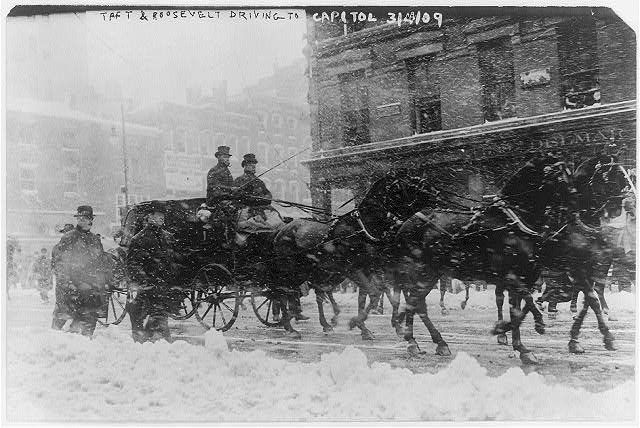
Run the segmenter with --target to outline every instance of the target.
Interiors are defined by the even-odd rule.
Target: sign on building
[[[165,182],[167,190],[181,191],[202,192],[204,180],[201,170],[201,157],[195,156],[172,153],[165,153]]]

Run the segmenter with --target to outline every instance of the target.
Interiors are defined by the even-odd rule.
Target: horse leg
[[[496,284],[495,293],[496,302],[498,317],[498,325],[503,321],[503,315],[504,293],[504,289],[500,284]],[[498,344],[508,346],[508,340],[505,332],[509,330],[507,330],[497,332],[497,340]]]
[[[315,289],[316,301],[318,309],[319,321],[322,327],[324,332],[327,333],[333,331],[332,327],[327,321],[324,312],[324,292],[320,290]]]
[[[574,316],[574,321],[571,328],[570,333],[571,338],[568,345],[570,353],[581,354],[585,352],[583,348],[579,345],[578,339],[582,323],[587,314],[589,306],[586,301],[586,293],[584,299],[581,310],[578,314]],[[577,296],[578,291],[576,286],[575,289],[575,295]]]
[[[357,326],[358,326],[365,308],[367,295],[366,290],[358,283],[358,314],[356,317],[352,317],[349,322],[349,328],[350,330]]]
[[[521,341],[520,330],[520,325],[524,317],[524,313],[520,309],[522,297],[516,293],[510,293],[509,299],[510,301],[510,319],[512,327],[511,331],[512,333],[512,345],[514,350],[519,352],[521,361],[525,364],[538,364],[538,361],[533,352],[524,346]]]
[[[413,304],[415,299],[412,298],[406,302],[406,326],[404,336],[405,340],[408,342],[408,346],[407,351],[410,356],[417,356],[426,352],[421,351],[414,337],[413,332],[413,324],[415,309],[415,305]]]
[[[278,298],[280,308],[282,324],[287,333],[288,336],[293,339],[301,339],[301,334],[296,330],[292,327],[291,323],[292,315],[288,307],[288,304],[291,298],[296,298],[292,296],[289,297],[285,295]]]
[[[392,306],[391,326],[395,328],[397,336],[402,337],[404,334],[402,326],[402,320],[401,320],[398,312],[400,303],[400,288],[394,286],[393,291],[393,295],[387,288],[387,295]]]
[[[426,299],[428,292],[420,299],[417,309],[417,312],[419,316],[428,330],[431,336],[432,340],[437,346],[436,351],[436,355],[445,356],[450,356],[451,354],[447,344],[443,339],[439,331],[437,330],[428,316],[427,310]]]
[[[572,296],[570,304],[570,311],[574,314],[573,316],[574,320],[576,319],[577,315],[576,316],[577,310],[577,303],[578,295],[580,291],[579,288],[574,285],[572,288]]]
[[[535,329],[538,334],[545,334],[545,326],[544,319],[542,313],[539,308],[534,302],[533,297],[529,292],[524,295],[525,306],[523,312],[523,318],[529,312],[531,312],[534,318],[535,324]]]
[[[448,311],[445,305],[444,300],[447,288],[451,285],[451,278],[449,277],[442,276],[440,279],[440,302],[439,302],[441,310],[442,315],[448,315]]]
[[[605,349],[612,351],[616,350],[614,343],[614,338],[609,329],[604,318],[603,313],[601,309],[596,292],[592,288],[587,294],[587,296],[585,300],[592,309],[596,315],[599,331],[603,334]]]
[[[616,317],[610,313],[608,305],[605,298],[604,293],[605,284],[600,282],[596,281],[594,288],[596,292],[604,315],[608,315],[609,321],[617,321]]]
[[[332,309],[334,314],[331,320],[331,325],[335,327],[338,323],[338,315],[339,315],[341,311],[339,306],[335,300],[334,296],[332,291],[327,291],[326,294],[332,306]]]
[[[374,337],[371,331],[366,327],[365,322],[368,317],[368,314],[372,307],[372,304],[366,305],[366,299],[368,295],[368,289],[367,284],[358,283],[359,288],[358,303],[358,314],[356,317],[352,317],[349,322],[349,329],[353,329],[354,327],[358,327],[361,331],[361,335],[363,340],[373,340]]]
[[[464,283],[465,285],[465,300],[461,302],[461,308],[464,309],[466,308],[469,298],[469,291],[471,284],[465,281]]]

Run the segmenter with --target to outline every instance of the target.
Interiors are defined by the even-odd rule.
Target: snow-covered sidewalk
[[[170,344],[165,342],[138,344],[133,342],[127,329],[112,326],[107,329],[98,329],[94,339],[33,326],[11,328],[7,351],[7,417],[9,421],[191,422],[272,421],[402,421],[525,420],[565,420],[617,421],[634,419],[635,389],[632,380],[602,394],[550,384],[536,373],[526,374],[519,368],[510,369],[502,376],[490,377],[474,358],[461,351],[445,369],[435,374],[415,374],[408,370],[393,368],[385,363],[369,363],[361,351],[350,346],[340,353],[325,353],[317,363],[299,363],[271,358],[261,351],[245,352],[229,351],[221,333],[210,331],[205,336],[205,346],[196,346],[180,341]]]

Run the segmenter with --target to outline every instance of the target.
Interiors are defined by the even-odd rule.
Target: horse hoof
[[[610,333],[609,335],[605,336],[604,341],[604,345],[606,350],[612,351],[616,351],[617,349],[615,346],[613,337]]]
[[[511,330],[510,327],[510,323],[506,321],[502,320],[504,321],[498,321],[494,326],[494,327],[491,331],[491,335],[496,335],[503,334]]]
[[[300,332],[294,330],[287,333],[287,336],[289,339],[298,340],[302,339],[302,336]]]
[[[326,326],[322,328],[324,333],[329,333],[335,331],[332,329],[334,328],[330,326]]]
[[[348,324],[348,326],[349,330],[350,330],[354,329],[357,325],[357,323],[358,323],[356,318],[351,318]]]
[[[521,352],[520,354],[520,358],[523,363],[529,365],[535,365],[539,363],[539,362],[536,356],[530,351],[526,351],[528,352]]]
[[[578,341],[571,339],[568,345],[569,351],[569,352],[575,354],[582,354],[586,351],[582,348]]]
[[[369,331],[367,330],[363,330],[361,334],[362,339],[365,340],[374,340],[374,338],[373,334]]]
[[[578,319],[578,315],[576,314],[575,313],[572,317],[573,320],[577,320]]]
[[[447,309],[443,307],[441,310],[441,312],[443,316],[447,316],[449,313]]]
[[[535,323],[535,331],[539,334],[545,334],[545,325],[543,321],[538,321],[536,322]]]
[[[396,325],[395,328],[396,333],[398,337],[404,338],[404,336],[405,332],[403,327],[399,325]]]
[[[450,349],[449,349],[447,344],[443,341],[438,344],[436,350],[436,355],[443,356],[451,356],[451,354]]]
[[[467,303],[466,301],[462,301],[460,305],[463,310],[466,308]]]
[[[508,346],[508,340],[506,334],[502,333],[497,335],[497,340],[498,344]]]
[[[425,351],[422,351],[417,344],[413,343],[408,346],[407,350],[409,355],[413,357],[415,357],[426,354],[425,353]]]
[[[330,322],[332,323],[330,324],[334,327],[338,325],[338,319],[337,317],[333,317]]]

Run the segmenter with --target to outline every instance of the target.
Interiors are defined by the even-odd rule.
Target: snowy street
[[[588,314],[580,340],[587,352],[582,355],[568,354],[567,346],[571,317],[568,304],[560,304],[558,319],[547,321],[547,334],[536,335],[530,317],[523,323],[523,343],[535,352],[541,364],[525,368],[510,347],[501,346],[488,334],[495,316],[492,290],[480,292],[472,290],[469,305],[464,311],[459,305],[464,293],[446,296],[449,315],[440,314],[437,291],[427,298],[432,319],[451,348],[452,357],[437,357],[425,327],[415,318],[415,333],[425,356],[408,358],[405,345],[390,326],[387,301],[384,316],[371,316],[366,323],[377,338],[372,342],[362,340],[357,330],[349,331],[346,322],[355,313],[357,293],[335,294],[343,311],[335,331],[325,336],[318,322],[313,293],[303,299],[304,313],[312,318],[293,324],[304,336],[300,341],[286,339],[283,329],[263,327],[254,315],[249,302],[234,326],[222,335],[216,332],[205,332],[195,319],[170,323],[174,335],[182,339],[174,343],[134,344],[130,337],[128,316],[120,326],[98,327],[94,340],[49,330],[52,303],[42,304],[34,290],[12,290],[7,316],[7,416],[9,421],[210,421],[230,421],[461,420],[525,419],[546,420],[625,420],[634,419],[635,388],[634,383],[635,293],[606,293],[606,297],[618,320],[609,322],[619,351],[605,351],[593,314]]]

